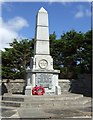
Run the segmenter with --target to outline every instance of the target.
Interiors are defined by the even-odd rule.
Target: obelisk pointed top
[[[42,12],[47,13],[47,12],[42,6],[39,11],[40,12]]]

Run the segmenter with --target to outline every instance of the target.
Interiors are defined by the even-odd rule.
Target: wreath
[[[36,85],[32,90],[32,95],[42,95],[46,92],[45,91],[44,87],[40,86],[38,86]]]
[[[38,88],[37,84],[32,90],[32,95],[37,95],[37,90]]]

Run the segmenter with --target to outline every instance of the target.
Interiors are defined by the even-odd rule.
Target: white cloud
[[[0,43],[0,48],[2,51],[5,47],[6,48],[10,47],[9,44],[10,43],[15,39],[13,38],[18,38],[19,36],[18,32],[24,27],[28,27],[29,26],[28,23],[24,18],[20,17],[16,17],[12,19],[8,20],[10,21],[5,22],[2,20],[2,16],[0,19],[0,35],[1,33],[0,37],[0,41],[1,45]]]
[[[87,9],[86,9],[82,6],[78,6],[78,9],[75,15],[75,19],[76,18],[89,17],[91,16],[91,10]]]
[[[80,11],[77,12],[75,16],[77,18],[85,17],[84,16],[84,12],[80,10]]]
[[[16,17],[8,21],[6,25],[5,25],[8,29],[18,31],[22,29],[24,27],[28,27],[28,24],[26,20],[20,17]]]

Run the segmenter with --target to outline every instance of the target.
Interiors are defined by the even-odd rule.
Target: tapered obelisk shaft
[[[49,37],[48,20],[48,14],[46,10],[42,7],[38,12],[36,19],[36,25],[34,48],[34,57],[31,58],[31,62],[30,69],[27,70],[27,85],[25,90],[25,94],[28,95],[32,95],[32,90],[37,84],[37,86],[41,86],[44,87],[45,91],[45,94],[48,95],[53,94],[53,95],[57,94],[55,95],[61,94],[61,89],[59,85],[58,84],[58,73],[61,71],[57,70],[54,70],[53,67],[53,59],[51,55],[50,56],[49,47]]]
[[[38,12],[36,19],[36,25],[35,38],[34,53],[36,55],[45,55],[43,54],[48,55],[50,54],[49,49],[49,35],[48,20],[48,14],[46,10],[42,7]]]

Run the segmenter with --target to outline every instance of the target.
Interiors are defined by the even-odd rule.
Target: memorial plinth
[[[42,7],[38,12],[36,19],[36,29],[35,33],[34,48],[34,57],[31,58],[31,62],[30,69],[27,70],[27,85],[25,90],[25,94],[28,95],[32,95],[32,88],[36,86],[36,85],[38,86],[42,86],[45,88],[45,92],[46,96],[48,94],[57,94],[57,95],[61,94],[61,89],[58,84],[58,73],[60,73],[60,71],[58,70],[54,70],[53,67],[53,59],[50,55],[49,42],[49,36],[48,19],[48,14],[46,10]]]

